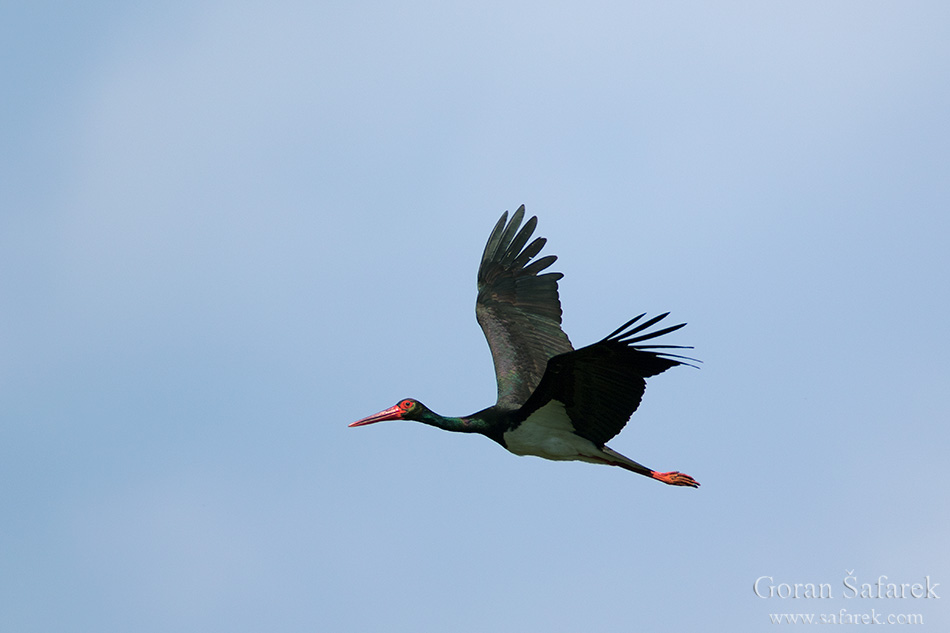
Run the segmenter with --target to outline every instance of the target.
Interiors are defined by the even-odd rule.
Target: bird
[[[510,217],[506,210],[493,228],[483,252],[477,276],[476,317],[491,349],[497,384],[497,404],[467,416],[453,417],[439,415],[414,398],[404,398],[393,406],[349,424],[353,428],[391,420],[416,421],[448,431],[482,434],[518,456],[532,455],[551,460],[571,460],[615,466],[672,486],[700,487],[694,478],[678,471],[660,472],[644,466],[605,445],[618,434],[639,406],[647,379],[678,365],[695,366],[696,359],[666,351],[691,346],[643,344],[685,327],[685,323],[653,329],[669,312],[644,320],[645,313],[633,318],[596,343],[575,350],[561,327],[562,312],[558,292],[559,272],[545,272],[558,258],[552,254],[535,259],[547,241],[540,236],[529,243],[537,224],[536,215],[523,224],[525,208],[522,204]]]

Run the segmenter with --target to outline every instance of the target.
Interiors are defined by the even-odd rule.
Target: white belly
[[[562,403],[556,401],[552,401],[533,413],[515,429],[504,434],[504,441],[509,451],[518,455],[533,455],[552,460],[578,460],[603,463],[605,457],[598,447],[588,440],[574,434],[574,429]]]

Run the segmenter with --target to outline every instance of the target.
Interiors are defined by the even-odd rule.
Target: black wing
[[[525,247],[537,224],[537,218],[533,217],[518,231],[525,212],[522,204],[506,225],[507,210],[495,226],[485,247],[478,273],[478,293],[476,305],[476,316],[492,352],[498,388],[498,406],[514,409],[524,404],[540,382],[550,357],[573,350],[567,335],[561,329],[561,309],[558,296],[557,282],[563,275],[559,273],[537,274],[555,262],[556,256],[545,256],[529,264],[547,241],[543,238],[537,238]]]
[[[666,313],[633,327],[645,314],[639,315],[598,343],[552,358],[537,389],[522,409],[526,416],[551,400],[562,402],[577,434],[601,446],[620,432],[639,405],[645,388],[645,378],[656,375],[674,366],[683,364],[690,365],[690,358],[653,350],[685,347],[669,345],[641,345],[637,344],[677,330],[686,324],[679,324],[648,333],[640,334],[666,317]]]

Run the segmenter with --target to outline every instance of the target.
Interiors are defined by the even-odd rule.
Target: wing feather
[[[537,217],[530,218],[519,231],[525,210],[522,204],[508,222],[508,212],[504,213],[496,224],[486,244],[478,273],[478,295],[476,305],[476,317],[487,339],[493,358],[498,388],[498,406],[516,409],[526,402],[541,380],[549,359],[573,349],[568,338],[561,328],[561,312],[557,283],[563,275],[559,273],[538,274],[556,262],[556,256],[546,256],[531,262],[547,241],[542,237],[528,243],[537,225]]]
[[[666,317],[668,312],[631,328],[644,314],[639,315],[601,341],[581,349],[553,357],[549,362],[540,384],[523,408],[524,415],[528,415],[551,400],[562,402],[577,434],[601,446],[621,431],[638,407],[645,389],[645,379],[678,365],[690,365],[695,359],[668,353],[651,351],[658,348],[687,348],[674,345],[636,345],[638,341],[648,340],[679,329],[686,324],[681,324],[656,331],[637,335]]]

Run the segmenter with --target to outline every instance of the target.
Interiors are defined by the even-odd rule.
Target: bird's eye
[[[405,410],[407,410],[411,408],[413,404],[411,400],[405,400],[400,403],[400,407]]]

